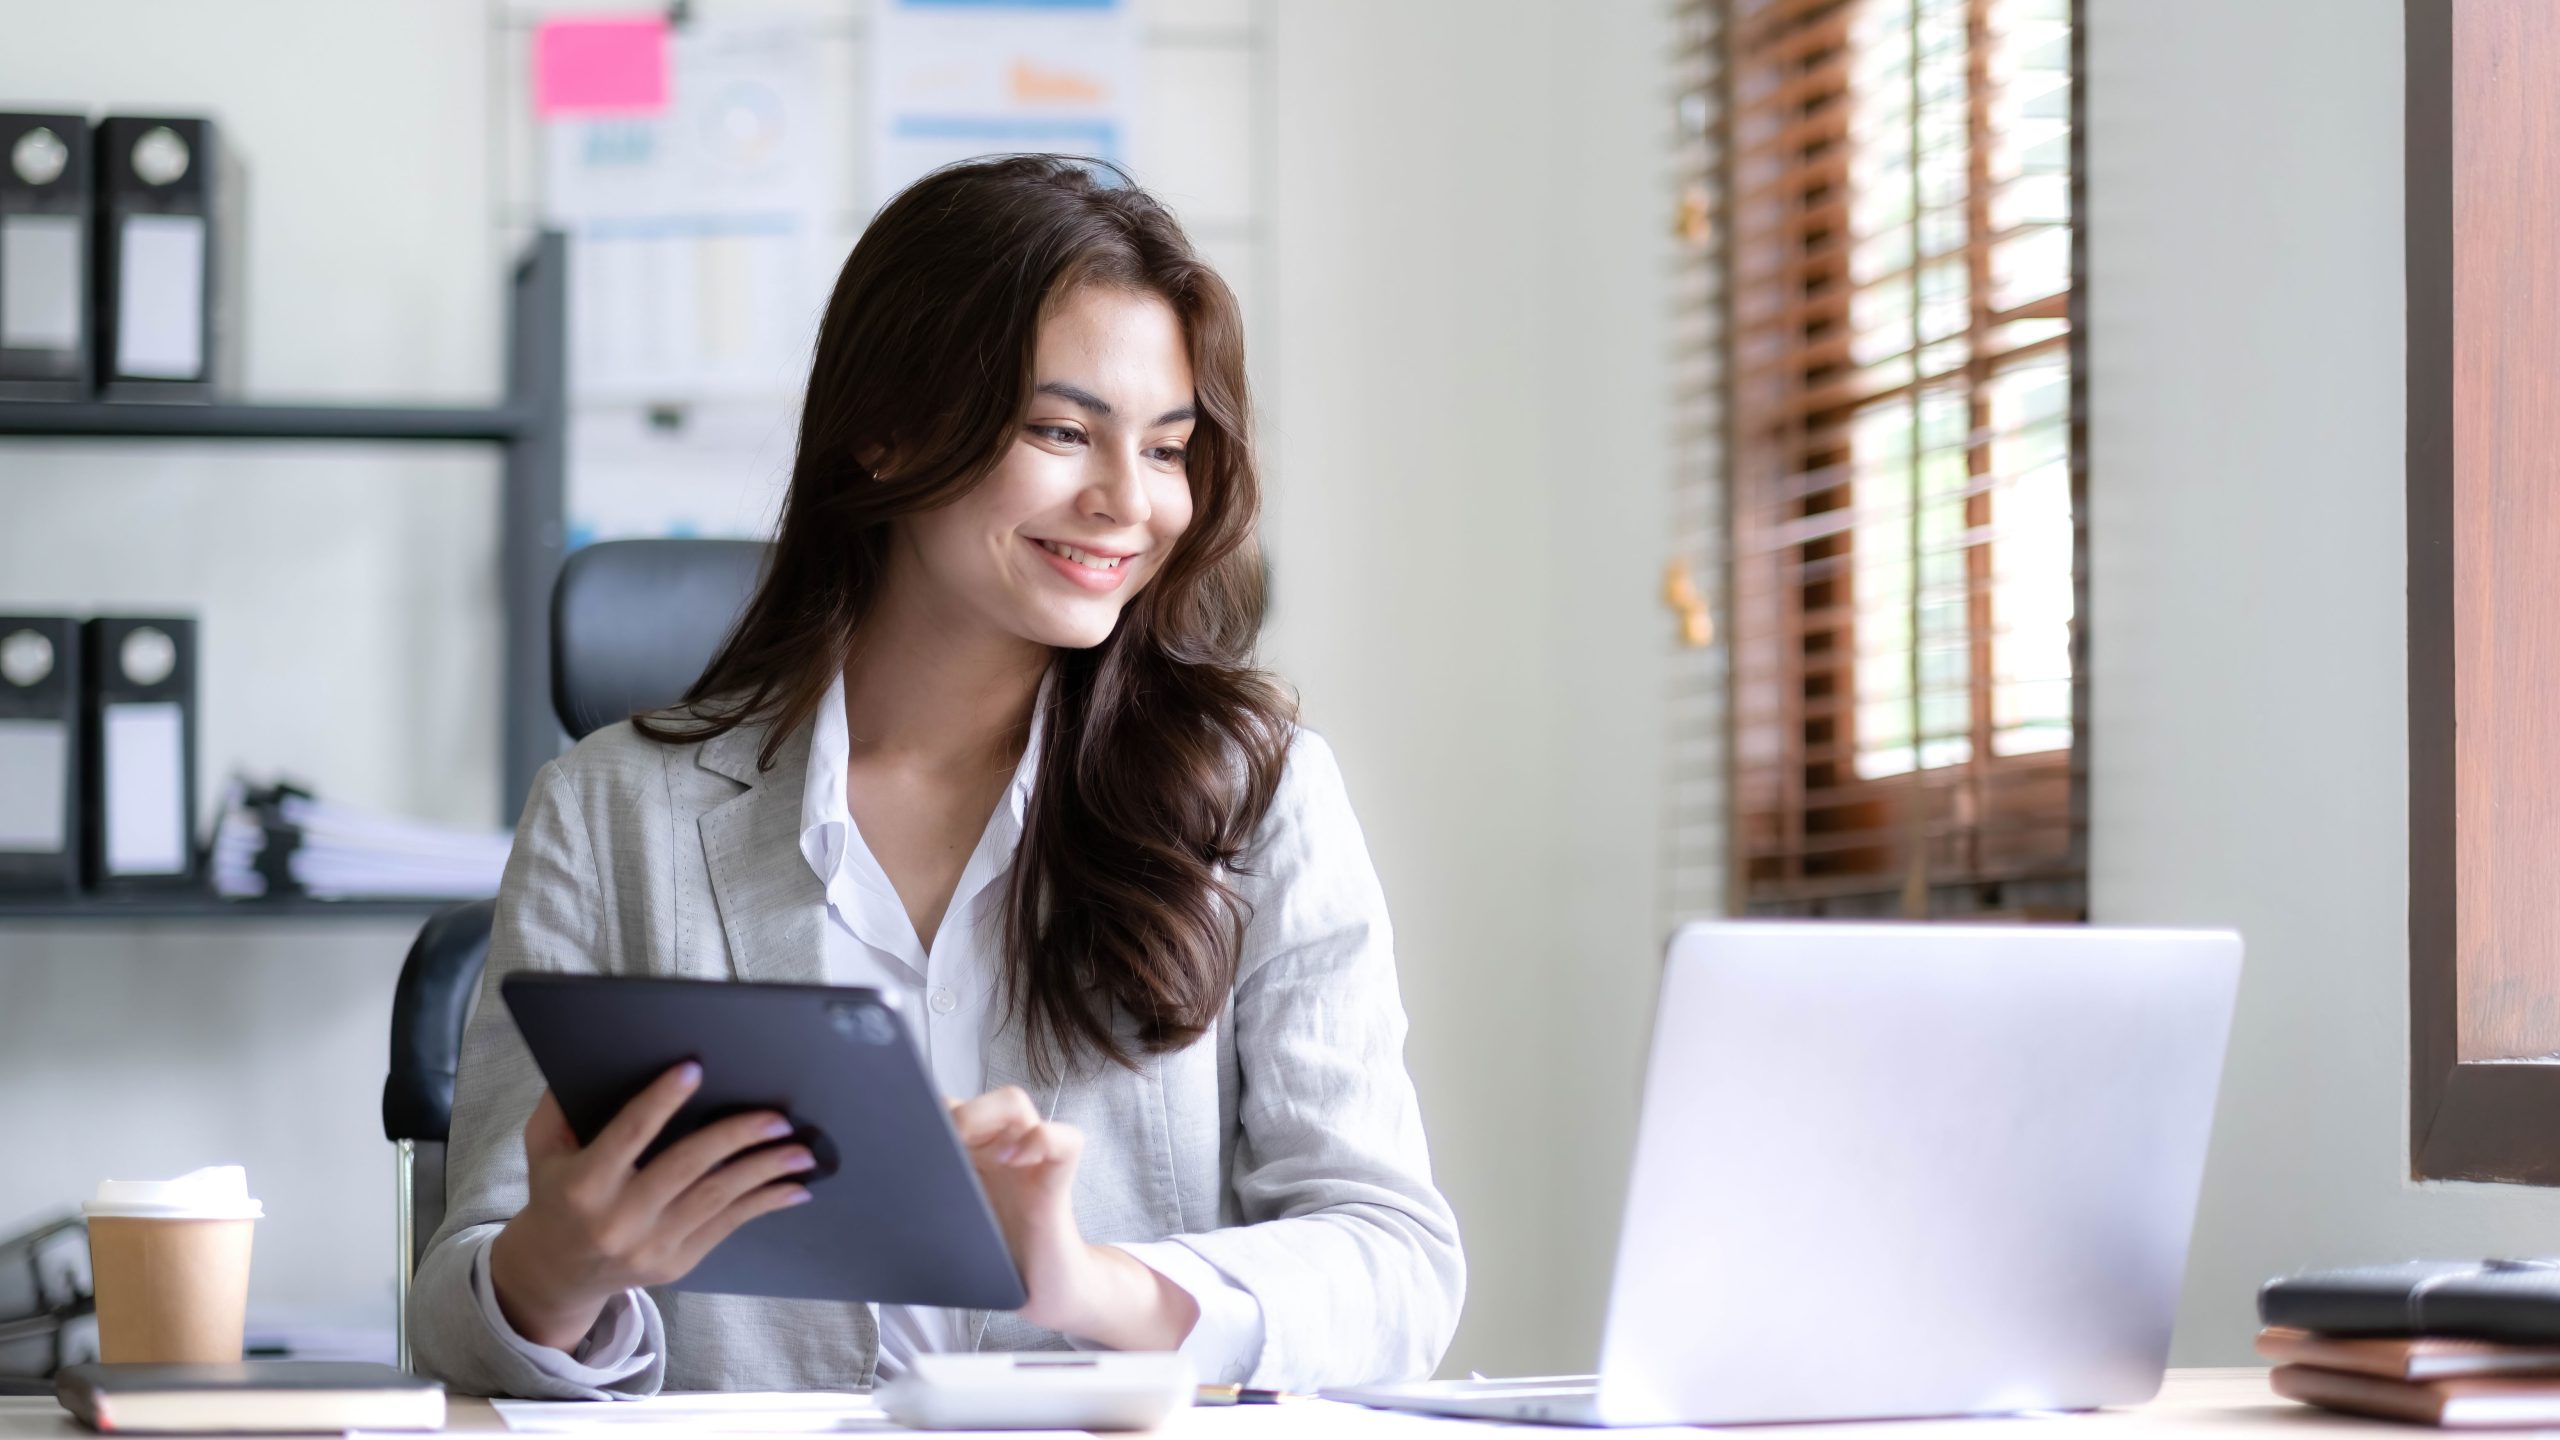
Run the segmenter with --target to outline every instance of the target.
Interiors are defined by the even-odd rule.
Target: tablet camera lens
[[[872,1045],[892,1044],[896,1038],[895,1021],[880,1008],[852,1003],[839,1003],[830,1007],[830,1022],[836,1031],[848,1038]]]

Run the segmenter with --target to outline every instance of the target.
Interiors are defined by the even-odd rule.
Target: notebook
[[[2269,1378],[2276,1394],[2324,1408],[2449,1428],[2544,1427],[2560,1423],[2560,1377],[2479,1377],[2410,1382],[2302,1365],[2282,1365],[2272,1371]]]
[[[351,1430],[438,1430],[444,1424],[445,1398],[442,1386],[383,1365],[357,1362],[268,1361],[195,1365],[78,1365],[65,1368],[56,1379],[57,1400],[76,1418],[100,1432],[135,1434],[186,1433],[333,1433]]]
[[[2284,1327],[2271,1327],[2260,1332],[2255,1345],[2260,1356],[2275,1364],[2297,1364],[2410,1381],[2502,1375],[2539,1375],[2560,1377],[2560,1345],[2524,1346],[2487,1341],[2437,1337],[2373,1338],[2337,1338]]]

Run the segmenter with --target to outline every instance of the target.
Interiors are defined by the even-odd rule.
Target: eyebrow
[[[1069,382],[1053,381],[1039,384],[1034,393],[1053,395],[1079,406],[1098,416],[1111,417],[1116,411],[1107,401]],[[1196,406],[1185,405],[1168,411],[1156,419],[1152,424],[1163,425],[1197,419]]]

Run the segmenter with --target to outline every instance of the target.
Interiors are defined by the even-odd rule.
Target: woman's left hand
[[[1085,1243],[1073,1214],[1072,1189],[1084,1142],[1080,1129],[1043,1119],[1025,1090],[1011,1086],[951,1104],[952,1122],[972,1160],[1023,1277],[1028,1297],[1019,1314],[1032,1324],[1123,1350],[1170,1350],[1178,1347],[1197,1321],[1197,1305],[1189,1294],[1122,1250]]]

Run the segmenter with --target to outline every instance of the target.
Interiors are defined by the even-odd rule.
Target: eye
[[[1169,465],[1181,465],[1187,458],[1187,449],[1181,446],[1158,446],[1146,452],[1159,463]]]
[[[1033,424],[1026,427],[1034,435],[1051,443],[1066,446],[1082,445],[1085,437],[1078,428],[1067,426]]]

